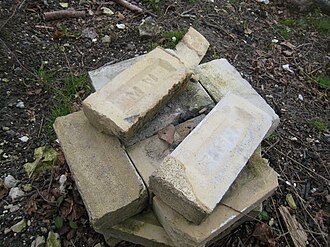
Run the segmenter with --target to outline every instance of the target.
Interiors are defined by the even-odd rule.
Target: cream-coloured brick
[[[196,67],[200,62],[203,58],[207,51],[210,44],[209,43],[203,35],[198,32],[198,31],[191,27],[190,27],[188,31],[184,36],[180,42],[176,45],[174,52],[179,59],[184,63],[186,67],[192,69]]]
[[[132,217],[106,230],[102,233],[108,245],[112,247],[116,246],[121,240],[123,240],[142,245],[148,247],[157,247],[174,246],[172,241],[162,226],[157,219],[153,211],[148,211]],[[259,206],[243,217],[213,239],[212,238],[212,242],[218,241],[227,235],[232,231],[245,222],[254,219],[260,212],[260,204]]]
[[[253,88],[248,81],[242,78],[239,72],[225,59],[218,59],[210,62],[199,65],[195,70],[195,72],[198,76],[200,82],[203,86],[208,92],[215,101],[218,102],[229,92],[234,93],[244,98],[253,104],[257,107],[269,114],[272,118],[272,126],[267,135],[271,134],[276,128],[279,124],[280,120],[278,116],[271,107]]]
[[[156,48],[130,67],[115,77],[98,91],[89,96],[83,103],[83,110],[90,123],[102,132],[112,134],[117,136],[121,139],[127,140],[147,121],[157,112],[158,108],[167,102],[171,97],[175,93],[184,86],[191,76],[191,72],[185,68],[184,64],[177,58],[164,50],[160,48]]]
[[[54,128],[56,132],[70,169],[74,176],[75,182],[83,200],[89,215],[90,221],[97,232],[105,228],[114,225],[140,212],[147,206],[148,198],[148,194],[145,185],[116,137],[106,135],[99,132],[90,124],[82,111],[57,118],[54,124]]]
[[[245,165],[249,158],[257,148],[265,136],[271,126],[272,120],[270,115],[256,107],[246,100],[229,92],[213,109],[179,146],[169,155],[165,158],[161,166],[152,175],[149,180],[149,185],[153,193],[170,206],[189,220],[199,225],[205,217],[210,214],[229,188]]]
[[[164,229],[160,224],[155,215],[152,211],[148,211],[137,215],[130,218],[108,229],[103,232],[104,237],[106,240],[112,237],[120,239],[145,246],[152,247],[157,247],[174,246],[171,240],[167,234]]]
[[[165,230],[171,238],[175,246],[180,247],[190,247],[203,246],[208,243],[213,242],[217,236],[224,234],[227,229],[242,218],[269,196],[270,196],[278,185],[277,176],[276,172],[269,166],[267,161],[257,154],[252,156],[247,166],[242,171],[235,182],[230,188],[224,197],[214,210],[200,225],[196,225],[190,222],[158,198],[154,196],[154,203],[153,205],[154,211]]]

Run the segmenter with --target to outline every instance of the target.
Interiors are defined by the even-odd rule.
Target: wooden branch
[[[61,10],[57,11],[45,12],[44,15],[46,21],[59,19],[66,18],[80,18],[85,16],[86,14],[86,12],[84,11],[66,10]]]
[[[125,0],[114,0],[114,2],[115,2],[130,10],[134,12],[141,13],[145,12],[144,11],[143,9]]]

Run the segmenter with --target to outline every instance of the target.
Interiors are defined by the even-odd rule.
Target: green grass
[[[283,38],[283,39],[287,40],[291,37],[291,33],[289,28],[287,27],[281,27],[277,29],[277,34]]]
[[[312,20],[312,24],[317,31],[321,33],[328,34],[330,34],[330,17],[322,17],[324,18],[316,19]]]
[[[173,31],[165,33],[162,35],[165,39],[163,46],[165,48],[169,48],[173,49],[181,39],[182,39],[185,34],[185,32],[179,31]]]
[[[319,119],[315,119],[317,118],[310,120],[309,123],[313,128],[320,132],[325,132],[327,129],[327,124],[321,120]]]
[[[321,15],[318,13],[314,13],[313,15],[305,17],[303,17],[297,20],[291,17],[279,21],[280,24],[285,26],[288,27],[297,29],[298,28],[306,29],[311,27],[313,28],[320,33],[326,34],[330,34],[330,17]]]
[[[278,134],[277,133],[273,133],[267,137],[266,140],[269,141],[273,141],[277,139],[278,138]]]
[[[92,92],[90,87],[86,75],[80,75],[78,76],[70,76],[61,80],[52,80],[48,81],[48,79],[43,81],[50,92],[53,95],[49,113],[48,120],[48,133],[51,140],[55,137],[54,132],[52,126],[56,118],[62,116],[72,113],[72,107],[74,103],[80,103],[82,100],[82,96]],[[49,72],[46,71],[42,73],[43,78],[49,78]]]
[[[297,21],[291,17],[288,18],[283,20],[280,20],[279,22],[280,24],[290,27],[295,27],[297,23]]]
[[[172,31],[164,33],[161,35],[161,39],[157,42],[153,42],[151,43],[147,46],[147,50],[150,51],[154,49],[158,46],[160,46],[164,48],[168,48],[173,49],[183,37],[185,34],[185,32],[179,31]]]
[[[326,89],[330,89],[330,81],[329,77],[328,77],[324,75],[322,75],[318,76],[315,80],[315,81],[321,88]]]

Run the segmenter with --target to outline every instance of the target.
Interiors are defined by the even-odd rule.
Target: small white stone
[[[117,28],[122,30],[126,28],[126,25],[124,24],[116,24],[116,26]]]
[[[9,174],[9,175],[6,176],[4,180],[4,184],[6,188],[11,188],[16,186],[18,182],[13,176]]]
[[[270,219],[268,224],[270,225],[268,226],[272,226],[274,223],[274,218],[272,218]]]
[[[110,16],[115,14],[114,13],[114,12],[110,9],[106,7],[102,7],[101,9],[104,15],[105,14]]]
[[[62,175],[61,175],[59,180],[60,184],[60,191],[62,194],[65,193],[65,184],[67,180],[67,178],[64,174]]]
[[[291,69],[289,64],[284,64],[286,65],[282,65],[282,68],[287,71],[288,71],[293,74],[294,74],[294,71]]]
[[[62,186],[67,180],[67,179],[66,175],[62,174],[60,177],[59,181]]]
[[[298,98],[299,100],[303,101],[304,99],[302,95],[300,94],[299,93]]]
[[[288,138],[291,140],[292,141],[298,141],[297,137],[292,136]]]
[[[280,41],[278,39],[272,39],[272,43],[276,44]]]
[[[102,43],[110,43],[111,41],[111,37],[108,35],[106,35],[101,39]]]
[[[23,142],[26,142],[30,139],[26,136],[23,136],[18,139]]]
[[[25,107],[24,102],[20,101],[18,101],[18,103],[16,105],[17,108],[19,108],[23,109]]]
[[[24,193],[20,188],[16,187],[13,188],[12,187],[9,193],[9,196],[12,200],[13,201],[19,197],[24,195]]]
[[[15,205],[10,208],[10,212],[15,212],[19,210],[21,208],[17,205]]]
[[[311,191],[311,193],[314,193],[318,190],[316,188],[312,188]]]
[[[48,232],[47,228],[43,227],[40,228],[41,232],[46,233]]]
[[[59,5],[63,8],[68,8],[69,4],[64,2],[60,2]]]

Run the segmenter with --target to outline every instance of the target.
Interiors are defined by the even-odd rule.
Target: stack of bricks
[[[277,175],[261,155],[260,143],[265,137],[273,132],[279,123],[279,119],[273,110],[227,60],[219,59],[199,65],[209,46],[208,40],[191,27],[173,51],[158,48],[145,55],[111,65],[107,65],[89,73],[93,85],[96,91],[83,102],[83,110],[57,119],[53,125],[72,173],[89,215],[90,221],[95,230],[103,235],[110,246],[114,246],[118,241],[123,240],[147,246],[205,246],[228,234],[233,228],[257,215],[263,200],[270,196],[277,186]],[[163,138],[159,133],[164,133],[169,138]]]

